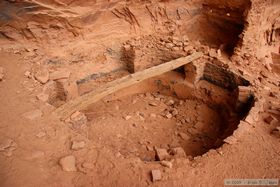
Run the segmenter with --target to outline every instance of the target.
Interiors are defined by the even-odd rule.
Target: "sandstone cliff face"
[[[162,186],[221,186],[226,178],[262,178],[275,179],[279,177],[280,148],[279,143],[280,99],[280,0],[0,0],[0,150],[0,186],[145,186],[149,185]]]
[[[217,0],[167,1],[153,0],[107,1],[61,0],[6,0],[0,2],[0,33],[1,43],[8,47],[14,42],[26,46],[41,46],[46,51],[54,55],[58,49],[64,48],[64,51],[59,50],[62,55],[69,55],[70,51],[76,51],[82,48],[89,53],[96,46],[120,45],[124,41],[135,36],[152,35],[160,34],[167,36],[182,36],[187,35],[190,40],[197,41],[217,49],[221,48],[230,55],[237,54],[241,56],[245,54],[248,56],[255,56],[259,59],[270,60],[271,52],[278,52],[279,48],[276,43],[279,42],[279,18],[280,12],[279,5],[279,1],[273,0],[267,1],[257,0],[253,1],[247,0],[235,0],[227,1]]]

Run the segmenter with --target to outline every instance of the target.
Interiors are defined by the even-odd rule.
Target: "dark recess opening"
[[[200,27],[203,27],[204,31],[205,31],[201,37],[204,43],[212,47],[219,48],[225,53],[230,56],[234,54],[234,50],[237,46],[242,45],[243,31],[246,27],[247,22],[246,21],[248,12],[251,7],[251,1],[247,0],[233,3],[225,2],[224,3],[207,0],[202,4],[203,10],[202,22]],[[206,23],[203,25],[204,21]]]

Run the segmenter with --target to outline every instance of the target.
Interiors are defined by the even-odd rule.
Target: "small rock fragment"
[[[179,102],[179,105],[183,105],[184,103],[183,99],[182,101],[181,99]]]
[[[255,121],[254,120],[253,116],[249,114],[245,119],[245,121],[249,123],[250,124],[254,124]]]
[[[71,121],[69,122],[76,126],[81,126],[87,123],[87,117],[85,116],[86,115],[78,111],[77,111],[71,115],[70,118]]]
[[[4,78],[4,68],[2,67],[0,67],[0,80],[1,82]]]
[[[85,146],[85,142],[83,141],[73,141],[72,144],[71,148],[72,150],[76,150],[83,149]]]
[[[93,164],[88,162],[84,162],[82,165],[83,168],[88,169],[94,169],[94,165]]]
[[[145,117],[144,119],[143,115],[139,115],[139,117],[141,121],[145,121]]]
[[[171,113],[169,111],[165,116],[166,118],[171,119],[173,117]]]
[[[183,35],[182,40],[185,41],[189,41],[189,39],[187,35]]]
[[[31,78],[32,76],[31,72],[29,71],[25,71],[24,76],[28,78]]]
[[[235,137],[231,136],[227,137],[224,141],[225,142],[232,145],[233,144],[237,143],[237,139]]]
[[[268,113],[278,116],[280,116],[280,111],[278,110],[274,110],[270,109],[266,111],[268,111]]]
[[[179,114],[178,110],[174,108],[172,112],[172,115],[175,116]]]
[[[59,160],[59,164],[61,165],[63,171],[72,172],[73,172],[77,171],[76,164],[76,160],[74,156],[73,155],[69,155],[69,156],[64,157]]]
[[[57,80],[57,82],[59,86],[59,90],[60,90],[59,92],[65,95],[66,102],[67,101],[71,100],[79,96],[78,90],[78,86],[76,82],[74,81],[70,82],[65,79],[60,79],[62,80]]]
[[[217,55],[219,58],[223,56],[222,55],[221,49],[218,49],[217,51]]]
[[[23,114],[22,116],[27,119],[32,120],[42,117],[43,114],[41,110],[37,109],[36,110],[30,111]]]
[[[188,129],[187,128],[187,132],[192,135],[196,135],[200,133],[199,132],[196,128],[192,127]]]
[[[183,140],[188,141],[190,139],[189,135],[185,133],[181,132],[178,134]]]
[[[43,84],[47,83],[49,79],[49,71],[46,69],[41,69],[43,70],[38,70],[40,71],[36,72],[34,76],[36,80]]]
[[[180,48],[176,46],[171,49],[174,51],[179,51],[180,49]]]
[[[39,101],[46,102],[49,100],[49,95],[45,93],[41,93],[36,96],[36,97]]]
[[[132,105],[133,104],[137,103],[137,99],[133,99],[132,101]]]
[[[142,93],[138,95],[141,97],[142,98],[146,97],[145,96],[145,94]]]
[[[4,151],[2,152],[5,152],[3,154],[8,157],[12,156],[14,150],[16,149],[17,145],[12,139],[6,139],[0,143],[0,152]]]
[[[185,124],[186,122],[186,120],[184,119],[180,119],[180,124]]]
[[[162,180],[161,179],[161,171],[159,170],[153,170],[151,171],[152,177],[152,181],[154,182]]]
[[[149,105],[152,106],[157,106],[157,103],[153,102],[150,102]]]
[[[41,131],[41,133],[40,131],[37,135],[36,133],[36,137],[41,138],[47,135],[46,134],[46,133]]]
[[[266,72],[262,71],[260,73],[264,78],[268,78],[269,76],[270,75]],[[270,90],[272,88],[267,88]]]
[[[170,49],[175,45],[172,43],[166,43],[165,46],[166,48]]]
[[[173,166],[172,162],[163,160],[163,161],[160,162],[161,165],[165,167],[172,168]]]
[[[171,150],[171,154],[176,158],[186,158],[186,154],[183,148],[181,147],[175,147],[177,148],[172,148]]]
[[[277,93],[275,92],[270,92],[269,95],[270,97],[277,98]]]
[[[145,115],[142,113],[138,111],[137,110],[136,114],[142,122],[143,121],[145,120]]]
[[[17,148],[15,147],[10,147],[6,149],[4,153],[5,156],[9,157],[13,155],[13,151]]]
[[[175,43],[179,41],[179,37],[175,36],[172,37],[172,42],[174,42]]]
[[[189,46],[191,45],[184,47],[184,51],[187,52],[189,52],[193,50],[193,46]]]
[[[149,146],[148,144],[146,147],[147,151],[154,151],[153,147]]]
[[[127,116],[125,116],[124,119],[127,120],[131,119],[133,117],[129,115]]]
[[[174,100],[170,99],[166,104],[169,106],[173,105],[175,103]]]
[[[169,158],[170,156],[167,151],[166,149],[158,148],[156,150],[156,159],[160,161],[164,160]]]
[[[13,144],[13,140],[11,139],[5,139],[5,140],[1,142],[0,147],[0,151],[3,151],[8,148],[12,146]]]
[[[126,44],[124,45],[123,46],[124,50],[127,51],[131,50],[132,47],[130,46],[132,45]]]
[[[147,99],[153,99],[152,94],[148,92],[146,93],[145,94],[145,95]]]
[[[280,126],[276,127],[276,128],[272,130],[271,134],[277,137],[278,138],[280,138]]]
[[[217,58],[218,56],[217,51],[214,49],[210,49],[209,52],[209,56],[213,58]]]
[[[270,115],[269,115],[263,119],[265,120],[264,121],[268,124],[270,124],[278,122],[278,121],[274,116]]]

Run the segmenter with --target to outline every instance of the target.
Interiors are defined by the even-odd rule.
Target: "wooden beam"
[[[198,52],[186,57],[179,58],[163,64],[149,68],[139,72],[134,73],[108,83],[103,85],[96,89],[86,94],[72,100],[66,103],[55,110],[54,113],[63,120],[70,116],[70,115],[76,111],[83,110],[91,104],[96,102],[109,95],[117,91],[135,84],[152,77],[157,76],[177,68],[193,61],[199,58],[203,55],[201,52]]]

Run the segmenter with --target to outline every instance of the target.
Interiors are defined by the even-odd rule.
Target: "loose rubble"
[[[278,121],[274,116],[270,115],[269,115],[263,119],[265,120],[264,121],[268,124],[274,124],[278,122]]]
[[[24,185],[27,180],[38,186],[47,184],[51,186],[71,185],[76,186],[106,185],[133,186],[181,186],[201,183],[211,186],[229,172],[233,176],[277,176],[279,170],[276,157],[280,154],[277,144],[280,138],[279,79],[280,72],[279,67],[280,58],[279,39],[279,14],[275,1],[258,0],[254,1],[201,1],[194,2],[161,0],[157,1],[72,1],[68,0],[30,1],[8,0],[0,2],[0,21],[1,59],[5,68],[0,67],[0,81],[2,100],[0,127],[2,134],[0,145],[0,157],[13,156],[12,158],[3,158],[2,170],[6,172],[4,185]],[[135,85],[116,90],[110,90],[111,81],[119,80],[122,85],[125,76],[133,78],[136,73],[171,61],[182,57],[191,58],[197,54],[203,54],[200,58],[173,70],[144,81],[135,80]],[[76,111],[63,122],[48,113],[68,103],[71,104],[73,99],[99,93],[104,90],[91,105]],[[251,168],[247,170],[243,163],[249,160]],[[210,174],[214,165],[215,175]],[[32,111],[31,106],[38,109]],[[261,156],[253,155],[261,152]],[[233,163],[239,167],[232,167]]]
[[[168,168],[172,168],[173,166],[172,162],[170,161],[166,161],[164,160],[160,162],[161,165]]]
[[[85,142],[83,141],[73,141],[72,144],[71,148],[72,150],[76,150],[83,149],[85,146]]]
[[[8,139],[1,140],[3,141],[0,144],[0,154],[2,151],[4,155],[8,157],[11,157],[13,155],[13,151],[17,149],[17,145],[13,140],[8,138]]]
[[[169,158],[170,157],[166,149],[163,149],[159,148],[157,149],[156,150],[156,156],[159,161],[161,161]]]
[[[280,126],[277,127],[271,131],[271,134],[276,137],[279,138],[280,138]]]
[[[14,141],[11,139],[5,139],[5,140],[1,142],[0,147],[0,151],[4,151],[4,150],[9,148],[10,147],[14,145]]]
[[[131,116],[127,115],[129,116],[125,116],[124,119],[127,120],[131,119],[133,117]]]
[[[40,132],[37,134],[36,133],[36,137],[41,138],[46,136],[46,133],[42,131]]]
[[[42,69],[38,71],[34,74],[35,79],[41,83],[44,84],[48,82],[49,78],[49,71],[46,69]]]
[[[37,95],[36,98],[41,101],[43,102],[47,102],[49,99],[49,95],[45,93],[41,93]]]
[[[24,75],[25,77],[30,79],[31,77],[32,79],[32,73],[29,71],[25,71]]]
[[[4,78],[4,68],[2,67],[0,67],[0,80],[1,82]]]
[[[70,119],[70,122],[73,126],[78,128],[79,127],[84,126],[82,125],[86,125],[87,121],[87,117],[85,116],[86,115],[78,111],[77,111],[71,115],[69,121]]]
[[[183,148],[179,147],[175,147],[177,148],[173,148],[171,149],[171,153],[174,157],[175,158],[186,158],[186,154]]]
[[[180,132],[179,135],[183,140],[187,141],[191,138],[190,137],[188,134],[181,132]]]
[[[59,162],[60,166],[61,166],[63,171],[69,172],[73,172],[77,171],[76,164],[76,158],[72,155],[68,155],[70,156],[66,156],[60,159]]]
[[[161,171],[159,170],[152,170],[151,173],[152,177],[152,181],[154,182],[162,180],[161,179]]]

